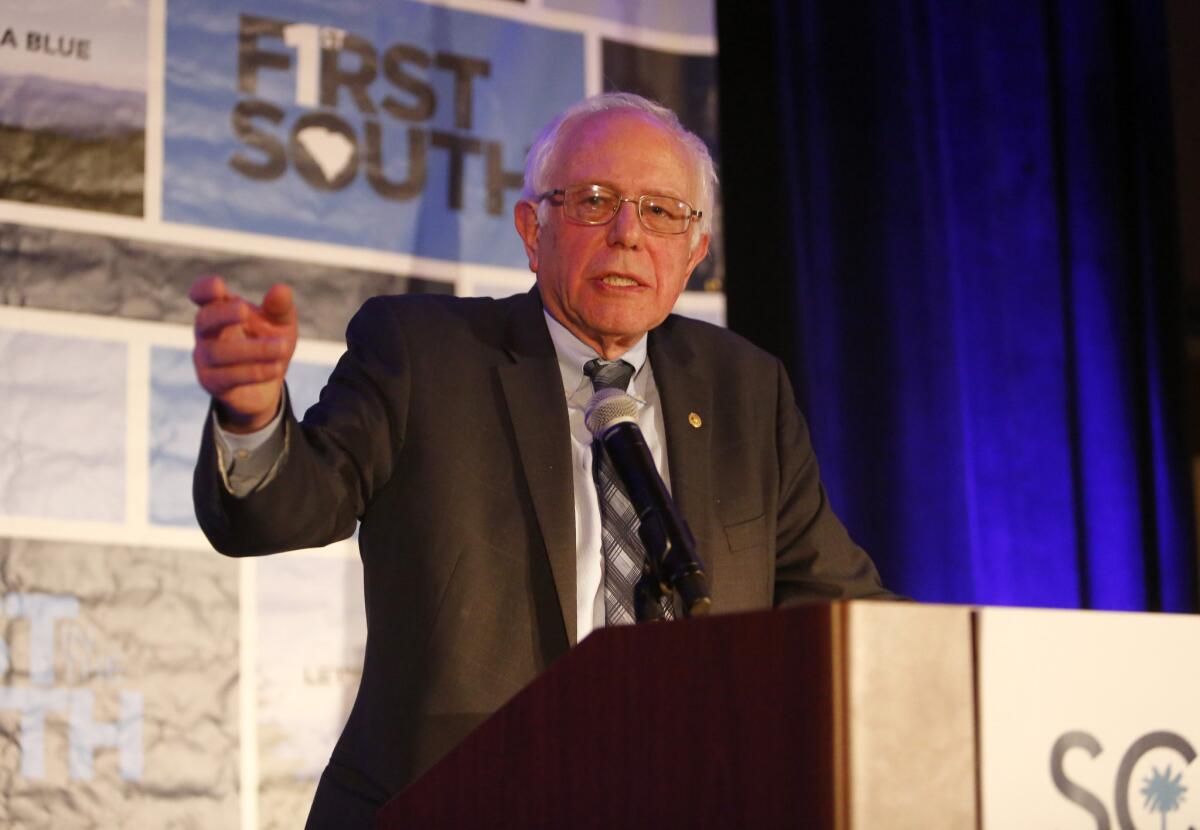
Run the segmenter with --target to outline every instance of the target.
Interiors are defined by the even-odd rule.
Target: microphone
[[[609,388],[597,391],[585,407],[585,423],[591,434],[603,443],[639,519],[639,535],[647,551],[642,577],[635,588],[634,604],[639,621],[663,617],[657,599],[673,592],[679,595],[685,617],[704,615],[711,609],[711,595],[692,533],[680,514],[655,465],[651,453],[637,422],[637,402],[621,390]]]

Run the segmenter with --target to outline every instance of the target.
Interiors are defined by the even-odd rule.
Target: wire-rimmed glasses
[[[565,216],[570,220],[584,225],[603,225],[611,221],[617,214],[624,202],[636,203],[639,220],[646,229],[660,234],[680,234],[687,231],[692,220],[702,217],[702,212],[694,210],[688,203],[673,197],[663,195],[647,194],[636,197],[623,197],[612,189],[597,184],[582,184],[560,189],[554,189],[538,195],[538,200],[550,199],[561,205]]]

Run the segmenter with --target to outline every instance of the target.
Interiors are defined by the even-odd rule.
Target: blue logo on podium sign
[[[1118,828],[1129,830],[1135,827],[1130,804],[1130,790],[1136,766],[1153,750],[1168,750],[1181,756],[1185,767],[1195,759],[1196,751],[1184,737],[1169,731],[1157,731],[1143,735],[1132,742],[1122,757],[1115,777],[1112,801]],[[1100,794],[1091,791],[1069,778],[1064,770],[1064,760],[1071,751],[1081,750],[1094,759],[1104,750],[1095,735],[1082,731],[1071,731],[1061,735],[1052,746],[1050,761],[1051,776],[1056,789],[1065,797],[1090,814],[1097,828],[1107,830],[1113,826],[1108,809]],[[1161,826],[1166,830],[1167,814],[1180,810],[1188,787],[1182,783],[1183,771],[1172,774],[1172,765],[1167,765],[1164,772],[1155,766],[1142,780],[1143,785],[1139,792],[1144,798],[1143,808],[1161,815]]]

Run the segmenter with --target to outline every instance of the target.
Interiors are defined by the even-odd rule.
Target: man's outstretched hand
[[[254,432],[270,423],[278,410],[285,374],[297,343],[297,317],[291,289],[283,284],[272,285],[260,306],[255,306],[229,290],[220,276],[205,276],[195,280],[188,295],[197,306],[193,360],[200,384],[217,400],[218,416],[223,428],[236,433]]]

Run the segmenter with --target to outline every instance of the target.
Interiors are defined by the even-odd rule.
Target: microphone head
[[[602,438],[611,427],[623,422],[637,423],[638,406],[636,401],[623,391],[615,388],[608,388],[597,391],[588,402],[585,409],[585,423],[591,434],[596,438]]]

